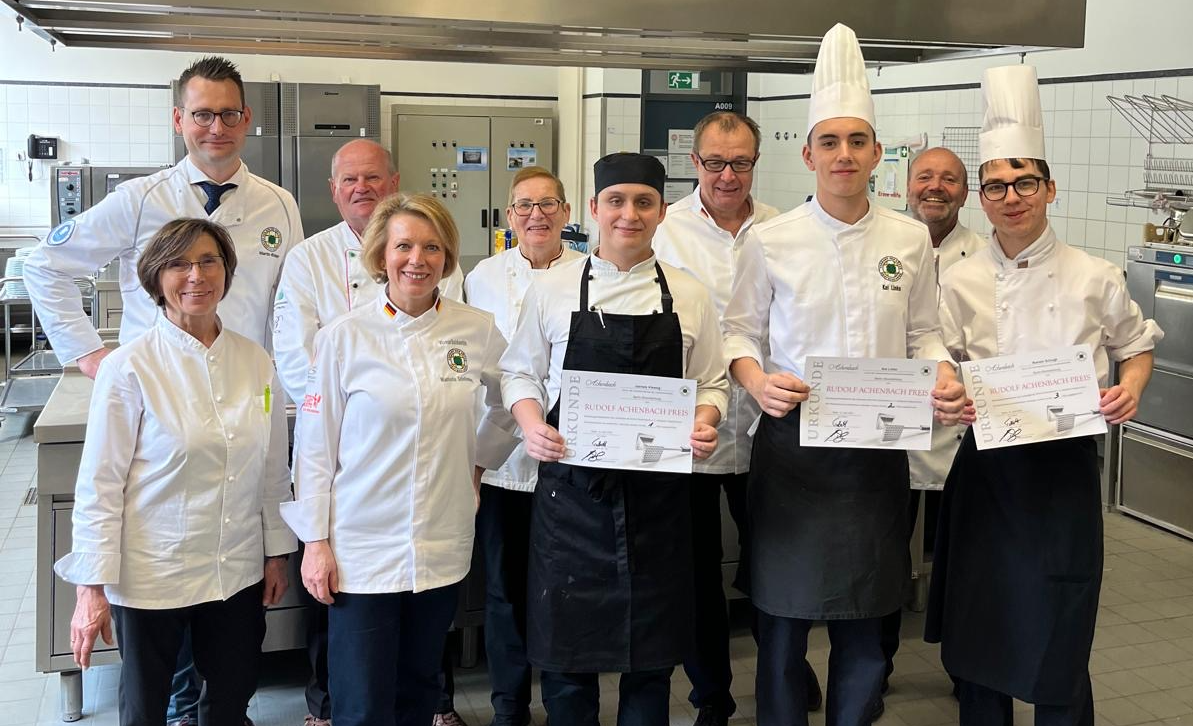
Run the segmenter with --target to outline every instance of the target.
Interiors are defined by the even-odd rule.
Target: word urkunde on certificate
[[[805,383],[811,388],[808,400],[800,405],[800,446],[820,447],[930,450],[933,415],[931,394],[936,382],[937,365],[935,361],[908,359],[866,359],[807,356],[805,366]]]
[[[973,425],[976,447],[980,450],[1020,445],[1050,440],[1106,433],[1107,425],[1100,411],[1100,392],[1091,350],[1088,345],[1078,345],[1019,355],[1005,356],[961,363],[961,368],[968,395],[974,400],[977,418]]]
[[[559,430],[566,442],[566,453],[562,463],[599,468],[642,470],[665,472],[692,473],[691,433],[693,429],[696,403],[696,380],[628,374],[599,373],[564,369],[560,398]]]

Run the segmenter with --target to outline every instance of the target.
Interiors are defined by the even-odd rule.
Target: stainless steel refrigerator
[[[304,232],[309,236],[337,224],[340,216],[331,198],[329,184],[331,161],[336,151],[349,140],[364,138],[380,142],[380,85],[282,83],[281,88],[282,130],[282,185],[293,193],[299,205]]]

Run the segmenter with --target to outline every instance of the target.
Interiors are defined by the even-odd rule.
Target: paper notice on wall
[[[670,129],[668,132],[668,150],[669,154],[682,154],[687,155],[692,151],[694,140],[694,130],[688,129]]]
[[[664,183],[663,201],[669,204],[676,202],[691,193],[695,188],[695,183],[687,181],[668,181]]]
[[[659,160],[663,167],[666,176],[670,177],[670,172],[669,155],[657,155],[656,153],[655,158]]]
[[[684,153],[673,153],[669,154],[669,160],[667,165],[669,178],[679,178],[692,179],[697,177],[697,172],[696,167],[692,160],[690,153],[686,152]]]

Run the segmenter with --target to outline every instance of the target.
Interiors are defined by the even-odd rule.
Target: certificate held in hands
[[[1091,349],[1087,344],[1017,355],[964,362],[961,366],[968,395],[974,400],[977,418],[973,426],[977,449],[982,450],[1105,433],[1108,427],[1100,411],[1100,392]]]
[[[694,426],[697,388],[695,380],[644,375],[601,373],[564,369],[561,389],[559,431],[565,440],[566,450],[562,463],[588,467],[682,473],[692,473],[691,435]]]
[[[929,360],[840,358],[808,356],[805,365],[805,382],[810,388],[809,398],[800,407],[800,445],[814,447],[930,450],[933,418],[931,395],[936,379],[937,363]]]

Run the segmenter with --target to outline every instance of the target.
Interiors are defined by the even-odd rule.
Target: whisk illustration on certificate
[[[894,423],[894,416],[890,414],[881,413],[877,414],[876,428],[882,431],[881,443],[891,443],[899,440],[905,431],[918,432],[930,431],[932,427],[923,425],[904,425]]]
[[[1065,433],[1071,431],[1077,423],[1077,418],[1095,415],[1100,415],[1101,411],[1097,409],[1085,411],[1064,413],[1064,405],[1050,405],[1046,407],[1047,416],[1047,420],[1056,422],[1056,433]]]
[[[668,447],[655,444],[656,436],[649,434],[645,434],[639,433],[636,438],[635,449],[643,452],[641,463],[655,463],[659,461],[665,451],[677,451],[681,453],[688,453],[692,450],[688,446]]]

